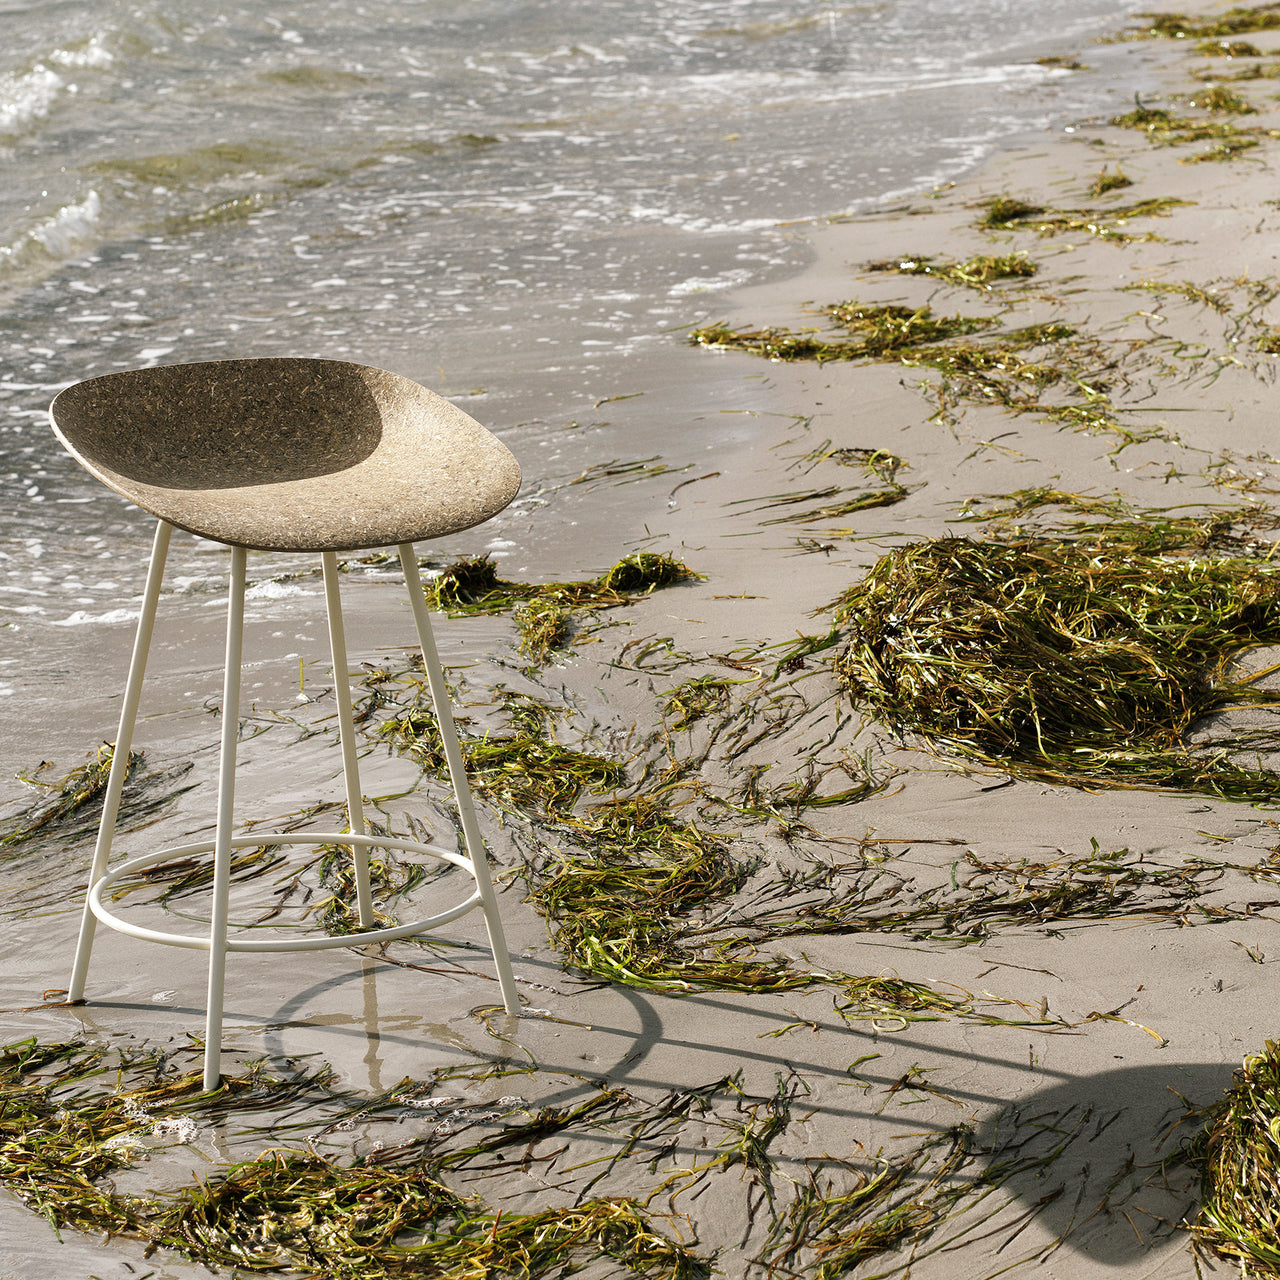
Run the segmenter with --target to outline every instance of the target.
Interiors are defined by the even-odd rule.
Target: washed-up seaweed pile
[[[1262,1053],[1246,1058],[1226,1096],[1204,1109],[1192,1109],[1187,1119],[1199,1126],[1176,1157],[1199,1174],[1201,1203],[1188,1224],[1200,1243],[1238,1264],[1244,1280],[1260,1280],[1280,1274],[1280,1048],[1269,1038]]]
[[[1236,558],[1175,558],[1136,551],[1117,526],[1103,526],[1093,542],[1037,539],[983,542],[949,537],[904,547],[882,558],[862,582],[843,595],[836,612],[849,637],[835,668],[853,697],[885,723],[921,736],[942,751],[1018,776],[1074,785],[1175,788],[1261,802],[1280,798],[1280,780],[1272,771],[1238,762],[1229,743],[1207,752],[1193,746],[1192,729],[1213,711],[1280,701],[1280,695],[1227,675],[1232,658],[1251,647],[1280,642],[1280,580],[1271,565]]]

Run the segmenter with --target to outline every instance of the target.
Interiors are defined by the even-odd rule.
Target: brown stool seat
[[[259,358],[196,363],[117,372],[82,382],[59,393],[50,409],[55,430],[65,447],[89,472],[138,506],[172,525],[225,544],[263,550],[353,551],[432,538],[478,525],[508,505],[520,486],[517,460],[495,437],[446,399],[397,374],[355,363],[306,358]]]

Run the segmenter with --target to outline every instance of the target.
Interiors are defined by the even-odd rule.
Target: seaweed
[[[425,1275],[562,1275],[589,1257],[607,1256],[640,1273],[685,1280],[709,1275],[708,1263],[656,1230],[639,1206],[625,1199],[604,1199],[527,1213],[493,1212],[463,1201],[438,1181],[430,1163],[403,1168],[337,1164],[304,1151],[271,1152],[233,1168],[196,1190],[182,1192],[153,1228],[157,1241],[211,1265],[275,1271],[287,1268],[341,1280],[378,1280]],[[427,1238],[405,1241],[407,1232]]]
[[[358,933],[371,927],[359,920],[354,864],[349,846],[325,845],[320,848],[319,869],[320,884],[329,892],[308,907],[318,917],[322,928],[331,935]],[[368,860],[370,884],[378,899],[374,912],[375,927],[394,927],[398,922],[383,909],[393,900],[405,895],[430,878],[436,869],[422,863],[405,859],[391,850],[371,850]],[[372,834],[385,835],[386,831],[375,824],[368,824]]]
[[[735,682],[723,677],[703,676],[688,681],[670,690],[666,696],[664,708],[665,714],[673,718],[670,728],[677,730],[688,729],[695,723],[717,712],[723,712],[729,704],[729,692]]]
[[[810,975],[794,972],[784,960],[752,958],[748,949],[732,939],[701,947],[687,939],[690,913],[721,902],[744,884],[753,867],[730,857],[727,841],[677,819],[658,800],[635,798],[592,807],[570,824],[565,833],[584,846],[581,852],[550,851],[546,864],[534,870],[529,898],[549,922],[552,942],[570,965],[593,976],[640,988],[677,994],[700,989],[751,991],[784,990],[811,984]]]
[[[1208,151],[1182,159],[1180,163],[1196,163],[1208,160],[1228,160],[1259,145],[1262,138],[1280,137],[1280,131],[1259,127],[1240,127],[1228,121],[1177,116],[1165,108],[1145,106],[1139,99],[1134,108],[1125,114],[1112,117],[1111,124],[1144,132],[1154,145],[1175,146],[1211,140],[1214,144]],[[1241,115],[1256,114],[1256,109],[1237,95],[1219,84],[1190,97],[1189,104],[1212,113]]]
[[[870,474],[874,475],[887,485],[892,485],[895,481],[897,472],[910,466],[904,459],[884,449],[842,447],[828,449],[820,456],[829,458],[841,465],[854,466],[861,466]]]
[[[902,485],[894,484],[886,488],[862,493],[853,498],[837,503],[825,505],[805,511],[792,513],[762,521],[763,526],[785,523],[811,523],[816,521],[837,519],[859,511],[895,505],[909,495],[910,490]]]
[[[481,737],[461,736],[460,743],[472,789],[492,799],[541,816],[559,816],[569,813],[583,792],[601,793],[619,787],[626,779],[625,766],[603,757],[565,747],[551,737],[548,710],[527,699],[507,698],[507,705],[512,714],[510,731]],[[443,774],[447,764],[433,713],[419,704],[381,723],[377,732],[432,773]]]
[[[1280,778],[1269,770],[1236,764],[1227,746],[1198,754],[1188,739],[1194,725],[1213,710],[1280,701],[1280,696],[1226,677],[1231,657],[1252,646],[1280,641],[1280,581],[1270,566],[1240,559],[1176,558],[1133,550],[1133,543],[1104,525],[1092,540],[1020,539],[987,543],[947,537],[903,547],[882,558],[836,605],[836,619],[848,628],[848,643],[836,660],[837,677],[855,700],[898,729],[919,734],[937,749],[1014,776],[1077,786],[1129,786],[1197,791],[1233,799],[1274,802],[1280,797]],[[1134,536],[1150,536],[1152,529],[1139,525]]]
[[[1033,277],[1038,271],[1038,266],[1023,253],[1000,255],[979,255],[962,262],[940,262],[926,255],[905,255],[893,259],[868,263],[866,270],[876,272],[893,272],[906,275],[923,275],[950,283],[989,292],[993,283],[1001,280]],[[1126,179],[1118,185],[1130,185]]]
[[[1214,85],[1206,89],[1198,91],[1187,97],[1187,104],[1194,108],[1212,113],[1233,114],[1257,114],[1257,109],[1251,104],[1237,94],[1220,85]]]
[[[1233,41],[1223,38],[1218,39],[1205,39],[1196,44],[1195,52],[1204,56],[1233,58],[1240,57],[1252,57],[1259,58],[1263,55],[1256,45],[1246,41]]]
[[[1120,286],[1121,291],[1140,292],[1180,296],[1225,315],[1231,309],[1231,302],[1219,292],[1214,292],[1190,282],[1172,282],[1149,280],[1144,280],[1132,284]]]
[[[1200,1204],[1188,1224],[1199,1245],[1237,1264],[1244,1280],[1273,1280],[1280,1272],[1280,1046],[1268,1039],[1262,1052],[1245,1059],[1225,1096],[1202,1109],[1190,1109],[1182,1122],[1197,1122],[1200,1128],[1167,1163],[1183,1164],[1199,1174]]]
[[[675,1280],[693,1280],[710,1275],[708,1261],[656,1230],[642,1208],[628,1199],[598,1199],[526,1213],[494,1212],[473,1198],[464,1199],[444,1183],[445,1172],[510,1141],[530,1143],[619,1095],[606,1091],[576,1109],[547,1109],[470,1148],[435,1155],[430,1145],[411,1143],[344,1164],[310,1149],[273,1149],[210,1174],[194,1185],[139,1195],[115,1191],[110,1176],[134,1165],[157,1135],[181,1142],[195,1115],[219,1119],[229,1107],[275,1106],[305,1091],[328,1102],[329,1068],[281,1082],[258,1071],[225,1080],[214,1093],[201,1093],[198,1072],[125,1089],[117,1072],[154,1073],[164,1070],[166,1056],[153,1053],[118,1062],[115,1091],[83,1091],[84,1082],[107,1073],[107,1054],[77,1043],[45,1044],[30,1039],[0,1050],[0,1181],[54,1226],[145,1241],[148,1252],[168,1248],[205,1265],[272,1273],[285,1270],[333,1280],[399,1280],[418,1275],[518,1274],[529,1277],[563,1275],[588,1258],[605,1255],[640,1273]]]
[[[872,1172],[864,1172],[848,1162],[829,1160],[824,1167],[825,1182],[812,1170],[808,1182],[799,1186],[786,1214],[776,1217],[757,1262],[767,1267],[770,1276],[780,1269],[789,1275],[803,1274],[817,1280],[837,1280],[871,1257],[927,1239],[971,1189],[954,1176],[976,1156],[972,1131],[961,1125],[924,1140],[919,1146],[893,1160],[879,1159]],[[837,1190],[832,1175],[838,1170],[843,1174],[847,1190]],[[929,1168],[927,1180],[920,1176]]]
[[[1236,137],[1220,141],[1206,151],[1182,159],[1180,163],[1186,164],[1210,162],[1223,162],[1232,160],[1245,152],[1253,149],[1260,145],[1257,139]]]
[[[543,661],[553,649],[564,647],[569,641],[574,615],[625,605],[655,589],[698,578],[697,574],[673,557],[653,552],[638,552],[623,558],[597,579],[539,584],[515,582],[499,578],[493,562],[487,555],[457,562],[439,573],[426,587],[428,604],[453,616],[498,613],[513,609],[521,635],[521,649],[535,661]]]
[[[0,849],[10,849],[53,838],[69,842],[90,837],[96,829],[114,755],[114,744],[104,742],[87,763],[77,767],[56,782],[46,782],[35,776],[48,766],[44,761],[29,775],[19,775],[20,780],[45,792],[35,802],[5,820]],[[136,822],[191,788],[172,785],[192,768],[189,763],[145,774],[137,774],[145,753],[135,751],[130,753],[119,822]],[[163,794],[154,794],[163,787]]]
[[[689,334],[690,343],[707,347],[739,349],[776,360],[812,359],[819,361],[866,359],[894,359],[902,352],[927,344],[989,328],[996,322],[990,318],[971,316],[935,317],[929,306],[914,308],[896,305],[866,305],[850,300],[824,308],[826,313],[851,336],[847,339],[828,340],[809,333],[794,333],[776,328],[741,332],[722,323],[699,327]]]
[[[1055,926],[1064,923],[1097,923],[1126,918],[1172,920],[1181,924],[1204,923],[1245,916],[1258,909],[1258,905],[1203,907],[1198,900],[1206,886],[1222,878],[1224,865],[1193,860],[1174,867],[1151,863],[1125,849],[1104,851],[1095,839],[1088,854],[1073,857],[1065,853],[1047,860],[988,861],[969,852],[951,864],[949,879],[920,892],[907,880],[896,880],[877,863],[867,875],[816,877],[798,883],[779,876],[786,893],[781,907],[725,920],[722,927],[736,929],[757,942],[776,936],[846,932],[891,932],[923,940],[982,944],[997,929]],[[806,900],[795,891],[807,887],[824,890],[824,896]]]
[[[1136,235],[1120,230],[1132,219],[1142,217],[1164,217],[1173,209],[1188,202],[1174,197],[1156,197],[1103,209],[1051,209],[1002,194],[983,202],[984,213],[977,225],[984,230],[1031,230],[1045,236],[1071,231],[1082,232],[1119,243],[1137,240],[1158,240],[1158,236],[1151,233]]]
[[[1235,7],[1213,17],[1199,18],[1175,12],[1148,12],[1137,15],[1145,23],[1140,34],[1152,37],[1205,40],[1222,39],[1249,32],[1270,30],[1280,28],[1280,6],[1269,3],[1249,8]]]
[[[873,342],[863,337],[844,341],[779,329],[735,330],[721,323],[692,331],[690,341],[700,345],[737,349],[774,360],[874,359],[933,369],[944,376],[931,392],[939,404],[937,417],[945,417],[959,401],[998,405],[1014,413],[1031,412],[1075,430],[1118,435],[1125,444],[1165,433],[1159,427],[1140,433],[1122,425],[1106,392],[1105,374],[1115,367],[1097,343],[1061,322],[1043,322],[999,331],[979,341],[964,342],[962,337],[989,328],[995,322],[981,317],[958,316],[936,322],[928,308],[869,308],[850,302],[824,308],[831,317],[856,333],[869,316],[877,325],[882,312],[894,312],[896,326]],[[889,505],[907,496],[908,490],[892,479],[884,490],[857,498],[845,511],[823,510],[816,518],[827,518],[872,506]],[[1044,403],[1042,393],[1058,385],[1080,403]],[[1038,348],[1047,350],[1043,359],[1030,359],[1025,353]],[[778,501],[799,501],[802,495],[776,495]],[[810,498],[834,496],[839,490],[831,488]],[[783,520],[807,519],[788,515]]]
[[[570,485],[588,484],[609,481],[614,486],[663,475],[678,474],[689,469],[692,463],[683,467],[673,468],[662,462],[659,454],[647,458],[626,462],[616,459],[590,466],[569,482]]]
[[[1118,167],[1113,174],[1104,166],[1095,177],[1088,189],[1088,194],[1096,198],[1115,190],[1127,188],[1133,185],[1132,181]]]

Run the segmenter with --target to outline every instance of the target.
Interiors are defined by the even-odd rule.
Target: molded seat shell
[[[81,382],[59,393],[49,409],[56,435],[86,470],[139,507],[176,526],[221,543],[265,550],[352,551],[437,537],[478,525],[504,508],[518,492],[521,471],[514,457],[490,432],[447,400],[401,375],[350,362],[290,357],[204,362],[119,372]]]

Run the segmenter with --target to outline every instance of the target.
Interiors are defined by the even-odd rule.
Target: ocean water
[[[51,439],[44,410],[58,389],[88,376],[139,365],[264,354],[324,355],[386,366],[453,396],[516,449],[545,522],[556,520],[552,479],[598,460],[544,438],[581,408],[654,378],[680,347],[680,329],[723,312],[732,287],[804,264],[803,220],[874,207],[958,177],[1003,143],[1117,107],[1132,90],[1092,38],[1122,26],[1137,0],[374,0],[207,5],[190,0],[0,0],[0,658],[0,696],[18,691],[31,654],[57,652],[68,672],[101,628],[122,645],[142,571],[147,521],[81,473]],[[183,544],[174,578],[180,592],[218,583],[221,560]],[[670,436],[601,446],[639,458],[679,447],[683,424],[672,422]],[[1077,52],[1097,69],[1074,73],[1036,59]]]

